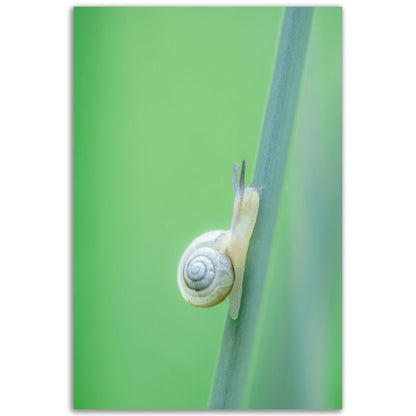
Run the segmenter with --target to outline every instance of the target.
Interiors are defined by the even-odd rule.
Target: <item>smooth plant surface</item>
[[[313,8],[287,8],[280,37],[275,69],[273,77],[256,167],[254,179],[254,186],[262,186],[259,215],[251,242],[247,260],[240,314],[237,321],[227,320],[210,406],[214,408],[240,408],[243,401],[257,325],[257,321],[263,294],[264,284],[268,268],[280,198],[284,180],[288,151],[293,128],[296,106],[304,65]]]

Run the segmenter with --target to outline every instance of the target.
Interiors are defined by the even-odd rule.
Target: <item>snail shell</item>
[[[246,254],[257,217],[259,205],[259,196],[256,188],[250,187],[244,188],[244,175],[247,161],[243,161],[240,179],[238,183],[237,176],[238,165],[234,165],[233,180],[235,191],[234,207],[232,221],[230,230],[218,230],[205,233],[193,240],[181,257],[178,269],[178,285],[182,295],[191,305],[202,308],[214,306],[221,302],[230,294],[230,314],[233,319],[237,319],[241,300]]]
[[[221,241],[228,232],[219,230],[208,232],[195,239],[186,250],[181,259],[178,272],[179,276],[178,281],[179,287],[184,298],[191,304],[201,308],[214,306],[221,302],[227,297],[231,290],[234,282],[234,272],[232,264],[228,256],[221,252]]]

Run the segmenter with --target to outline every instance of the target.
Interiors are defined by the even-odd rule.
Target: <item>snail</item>
[[[229,295],[230,303],[230,315],[232,319],[237,319],[241,300],[246,256],[251,236],[256,222],[259,205],[259,199],[258,188],[244,186],[245,167],[248,161],[244,160],[242,164],[240,180],[237,179],[238,164],[234,164],[233,175],[233,182],[235,194],[233,213],[230,230],[222,230],[210,231],[201,235],[192,241],[181,257],[178,269],[178,283],[181,294],[187,302],[196,307],[205,308],[214,306],[220,303]]]

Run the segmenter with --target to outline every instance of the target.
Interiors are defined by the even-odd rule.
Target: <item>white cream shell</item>
[[[181,259],[178,269],[178,284],[182,295],[188,302],[194,306],[204,308],[214,306],[223,301],[229,294],[233,286],[234,280],[234,271],[231,261],[227,255],[225,255],[222,248],[224,247],[223,240],[227,238],[229,231],[218,230],[208,232],[196,238],[188,247],[185,251]],[[190,275],[190,268],[193,262],[203,263],[197,260],[202,258],[209,266],[205,269],[205,273],[200,279],[193,281]],[[203,283],[205,278],[206,284]]]

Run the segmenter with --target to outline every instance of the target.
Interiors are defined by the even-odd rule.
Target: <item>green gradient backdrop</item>
[[[181,254],[192,239],[205,231],[229,228],[233,205],[232,164],[248,158],[248,177],[253,171],[283,15],[284,8],[74,8],[74,408],[207,408],[229,301],[210,309],[194,309],[181,298],[176,283],[176,269]],[[342,193],[342,10],[338,8],[315,8],[313,20],[272,257],[244,405],[248,408],[340,408],[342,401],[342,320],[341,315]]]

